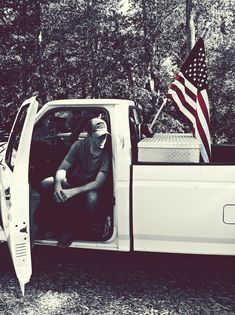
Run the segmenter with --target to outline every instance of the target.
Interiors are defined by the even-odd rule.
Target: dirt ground
[[[27,286],[25,297],[22,297],[20,289],[16,279],[9,255],[5,244],[0,244],[0,315],[21,314],[38,314],[43,315],[72,314],[157,314],[161,315],[174,314],[205,314],[222,315],[235,314],[235,257],[181,255],[146,253],[122,253],[72,249],[60,250],[56,248],[36,247],[33,252],[33,274],[30,282]]]

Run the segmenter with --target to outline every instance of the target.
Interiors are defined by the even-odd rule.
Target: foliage
[[[151,120],[162,103],[157,101],[159,93],[163,96],[186,57],[187,51],[186,21],[185,16],[186,4],[185,0],[131,0],[127,1],[95,0],[0,0],[0,25],[1,39],[0,54],[1,76],[1,120],[3,130],[9,130],[16,112],[21,102],[26,98],[38,91],[41,103],[52,99],[65,98],[131,98],[143,107],[146,121]],[[233,24],[234,8],[231,0],[202,1],[192,0],[192,9],[196,30],[196,37],[204,36],[207,52],[211,109],[212,137],[214,142],[235,143],[233,92],[232,74],[234,66],[232,62],[233,52]],[[173,105],[169,103],[159,117],[155,131],[189,131]],[[123,2],[129,2],[128,11],[122,9]],[[211,25],[206,24],[210,19]]]

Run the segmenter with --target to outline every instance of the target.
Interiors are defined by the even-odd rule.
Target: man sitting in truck
[[[102,191],[104,192],[111,166],[109,153],[106,147],[107,138],[110,134],[107,129],[106,122],[100,118],[93,118],[88,122],[87,130],[89,137],[78,140],[73,144],[58,169],[54,178],[50,177],[45,179],[41,182],[42,192],[46,193],[50,192],[50,198],[53,193],[53,202],[50,202],[52,209],[49,209],[48,198],[47,199],[47,205],[41,206],[40,212],[37,218],[43,218],[43,221],[46,221],[47,227],[50,231],[60,228],[60,233],[62,233],[57,245],[62,248],[69,247],[80,229],[88,228],[100,204],[100,200],[102,195]],[[47,233],[48,237],[51,233]]]

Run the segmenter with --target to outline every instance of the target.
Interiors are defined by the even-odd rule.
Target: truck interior
[[[110,130],[110,122],[108,112],[100,108],[81,108],[71,107],[67,109],[63,107],[50,110],[40,119],[36,122],[32,137],[30,156],[29,180],[30,184],[30,204],[32,233],[32,238],[37,241],[43,238],[42,234],[38,233],[39,227],[35,220],[35,213],[40,210],[40,201],[42,198],[42,192],[40,189],[40,184],[42,180],[48,177],[54,176],[59,166],[73,143],[79,139],[84,139],[89,136],[86,130],[88,121],[92,118],[99,117],[106,121],[109,132]],[[113,230],[113,173],[112,169],[108,178],[105,193],[105,201],[103,205],[102,213],[105,213],[105,217],[99,219],[95,218],[90,230],[80,232],[78,241],[106,241],[112,236]],[[108,137],[106,145],[111,155],[111,137]]]

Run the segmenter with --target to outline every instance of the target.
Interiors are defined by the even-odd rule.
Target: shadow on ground
[[[0,266],[0,314],[41,314],[142,314],[216,314],[220,315],[235,314],[235,257],[144,253],[125,253],[72,249],[60,250],[56,248],[36,247],[33,251],[33,274],[30,282],[26,288],[26,296],[22,297],[5,243],[0,248],[1,261]]]

